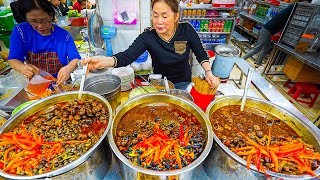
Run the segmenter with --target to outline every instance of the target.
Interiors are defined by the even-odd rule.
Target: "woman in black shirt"
[[[161,74],[174,83],[185,82],[191,82],[191,70],[188,59],[190,50],[194,52],[199,62],[205,71],[206,79],[213,88],[218,85],[218,79],[212,73],[207,54],[203,47],[203,46],[198,35],[192,26],[188,23],[179,23],[179,5],[177,0],[154,0],[152,3],[152,18],[153,28],[148,28],[136,38],[132,45],[126,51],[115,54],[112,57],[98,56],[88,58],[82,61],[82,65],[89,63],[88,69],[91,70],[108,67],[119,67],[128,65],[134,61],[146,50],[150,53],[152,60],[152,65],[154,69],[154,73]]]

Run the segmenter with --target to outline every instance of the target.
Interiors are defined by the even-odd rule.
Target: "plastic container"
[[[205,112],[208,106],[211,102],[215,96],[216,95],[210,95],[202,94],[197,91],[196,90],[193,86],[190,92],[190,93],[194,100],[194,103],[197,105]]]
[[[30,81],[27,87],[27,90],[32,93],[37,95],[40,96],[44,93],[54,79],[54,77],[49,73],[44,71],[40,71],[39,75],[34,75],[32,79]]]
[[[314,41],[315,40],[315,36],[311,34],[303,34],[297,43],[295,48],[296,52],[302,53],[306,53],[307,51],[310,47]]]

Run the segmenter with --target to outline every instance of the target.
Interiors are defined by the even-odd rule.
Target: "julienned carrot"
[[[275,172],[278,172],[279,162],[278,164],[278,159],[274,152],[273,151],[269,151],[270,153],[270,155],[271,159],[275,166],[274,169]]]
[[[249,171],[250,168],[251,160],[252,158],[252,154],[249,154],[247,157],[247,161],[246,166]]]
[[[7,162],[8,158],[8,153],[12,150],[16,148],[15,146],[10,147],[12,148],[7,149],[4,153],[4,162]]]
[[[267,147],[267,151],[269,151],[269,147],[271,140],[271,125],[269,128],[268,136]]]
[[[178,148],[175,144],[174,149],[176,161],[178,164],[179,168],[182,168],[182,165],[180,156],[178,150]]]

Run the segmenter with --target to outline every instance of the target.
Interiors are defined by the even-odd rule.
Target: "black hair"
[[[26,16],[26,14],[33,10],[40,9],[47,13],[48,15],[52,17],[52,22],[55,18],[55,12],[53,6],[53,4],[47,0],[20,0],[13,2],[10,4],[11,10],[12,8],[13,15],[17,23],[25,22],[27,21]]]

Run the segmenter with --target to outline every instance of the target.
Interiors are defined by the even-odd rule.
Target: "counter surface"
[[[320,56],[316,57],[310,54],[304,54],[296,52],[293,48],[287,45],[279,43],[276,43],[275,46],[281,50],[296,57],[301,61],[320,71]]]

